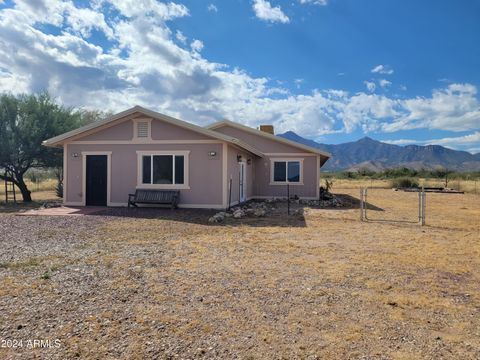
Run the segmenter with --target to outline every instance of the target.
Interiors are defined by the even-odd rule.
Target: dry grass
[[[390,188],[391,186],[391,180],[367,179],[333,179],[333,188],[335,192],[342,189],[359,189],[363,187]],[[450,180],[447,187],[473,194],[480,194],[480,180]],[[420,186],[431,187],[445,187],[445,182],[441,179],[424,179],[422,178],[418,180]]]
[[[479,359],[480,352],[480,197],[473,195],[427,194],[427,227],[421,227],[413,223],[386,221],[382,219],[415,219],[417,209],[416,194],[375,189],[368,201],[379,210],[369,210],[370,222],[360,222],[358,210],[308,209],[304,218],[286,219],[292,226],[284,226],[276,219],[229,220],[228,224],[209,226],[206,221],[209,215],[198,211],[196,219],[190,213],[165,211],[165,218],[109,218],[82,251],[91,251],[86,255],[76,254],[80,249],[71,252],[66,260],[70,265],[59,268],[47,281],[32,274],[32,283],[27,282],[31,267],[10,269],[2,286],[3,301],[14,295],[20,305],[23,299],[49,301],[57,307],[50,315],[56,324],[49,333],[32,322],[27,329],[38,337],[60,337],[63,347],[56,353],[36,352],[37,356],[49,354],[61,358],[178,358],[305,359]],[[3,312],[0,329],[7,332],[18,323],[19,310],[30,311],[18,305]],[[88,293],[79,293],[73,288],[65,288],[65,279],[75,279],[78,289],[88,284]],[[335,188],[336,192],[357,196],[357,190]],[[22,283],[14,281],[16,276],[26,277]],[[81,278],[76,268],[89,275]]]

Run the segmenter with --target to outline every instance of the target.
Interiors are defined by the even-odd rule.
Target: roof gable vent
[[[136,132],[136,137],[139,138],[146,139],[150,138],[150,123],[152,123],[148,120],[138,120],[135,122]]]

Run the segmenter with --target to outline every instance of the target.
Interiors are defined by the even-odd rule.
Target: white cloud
[[[328,0],[300,0],[298,1],[302,4],[310,4],[324,6],[328,4]]]
[[[449,137],[433,139],[423,140],[404,139],[390,140],[384,140],[384,142],[397,145],[408,145],[412,144],[427,145],[441,145],[450,148],[460,150],[465,150],[474,153],[476,149],[471,147],[480,144],[480,131],[476,131],[474,132],[463,136],[453,137]]]
[[[364,83],[368,91],[373,92],[376,90],[376,84],[374,82],[368,81],[364,81]]]
[[[294,82],[298,90],[301,86],[305,81],[304,79],[298,78],[299,79],[295,79]]]
[[[392,69],[387,65],[376,65],[371,71],[372,73],[376,73],[381,74],[390,75],[394,73],[393,69]]]
[[[397,117],[394,122],[384,124],[383,129],[389,132],[400,130],[420,128],[439,129],[455,131],[466,131],[480,128],[480,100],[476,97],[477,91],[476,86],[469,84],[451,84],[445,89],[434,90],[431,98],[419,97],[403,100],[401,104],[403,111],[401,116]]]
[[[211,3],[207,6],[207,10],[211,12],[218,12],[218,9],[216,5],[212,3]]]
[[[106,24],[103,13],[99,13],[87,8],[83,8],[79,9],[72,5],[69,5],[68,8],[67,22],[74,32],[79,34],[84,37],[89,37],[92,29],[97,29],[103,31],[107,38],[112,39],[113,37],[113,30]]]
[[[171,20],[177,18],[188,16],[189,12],[188,8],[182,4],[178,4],[171,2],[167,4],[156,0],[99,0],[100,3],[105,4],[107,3],[112,5],[122,13],[125,17],[150,16],[155,16],[163,20]]]
[[[184,43],[185,44],[187,40],[187,37],[179,30],[177,30],[175,34],[176,39],[182,43]]]
[[[67,105],[116,111],[120,111],[137,104],[203,125],[225,117],[252,126],[271,122],[279,132],[290,130],[313,137],[328,133],[377,130],[390,131],[397,129],[419,128],[479,131],[480,109],[476,86],[468,84],[453,84],[433,92],[431,97],[422,97],[400,100],[365,92],[351,94],[339,89],[320,89],[304,94],[292,94],[279,82],[272,81],[265,77],[253,77],[243,70],[212,62],[202,56],[203,42],[199,39],[192,41],[190,50],[177,43],[188,39],[179,31],[172,31],[167,22],[175,17],[188,15],[190,11],[182,5],[145,0],[97,0],[97,7],[88,9],[99,14],[89,14],[90,19],[101,19],[100,9],[115,7],[123,15],[119,17],[106,10],[103,15],[106,27],[98,20],[96,29],[112,37],[108,50],[96,45],[88,36],[93,21],[75,24],[67,19],[78,10],[70,1],[18,3],[21,8],[0,10],[0,91],[21,92],[35,92],[47,90]],[[64,24],[59,35],[48,34],[41,31],[37,23]],[[52,12],[42,11],[52,6]]]
[[[379,81],[379,85],[383,88],[385,88],[391,85],[393,83],[385,79],[380,79]]]
[[[265,0],[253,0],[253,9],[257,18],[268,22],[277,23],[277,22],[282,23],[289,23],[290,20],[287,15],[285,15],[279,6],[273,7],[269,1]]]
[[[195,39],[190,45],[193,51],[197,52],[201,52],[204,47],[204,46],[203,42],[197,39]]]

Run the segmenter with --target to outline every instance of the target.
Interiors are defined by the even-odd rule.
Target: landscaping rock
[[[243,210],[239,209],[238,209],[233,212],[233,217],[237,219],[240,218],[244,217],[245,216],[245,212]]]
[[[257,217],[264,217],[266,215],[266,211],[265,210],[261,208],[257,208],[256,210],[255,208],[253,215]]]
[[[209,218],[208,222],[211,223],[218,223],[223,222],[224,219],[226,214],[225,212],[220,212],[216,214]]]

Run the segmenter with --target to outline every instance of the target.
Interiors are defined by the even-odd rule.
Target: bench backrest
[[[137,189],[135,195],[135,201],[140,202],[166,202],[168,203],[173,201],[174,197],[178,196],[179,191],[175,190],[163,190],[141,189]]]

